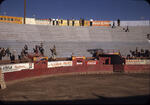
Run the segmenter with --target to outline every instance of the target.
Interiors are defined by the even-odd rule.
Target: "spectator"
[[[75,22],[76,21],[72,20],[72,26],[74,26]]]
[[[82,26],[84,26],[84,19],[82,19]]]
[[[5,48],[2,48],[1,53],[3,57],[6,55]]]
[[[116,27],[115,26],[115,22],[113,20],[112,28]]]
[[[0,60],[2,60],[2,54],[0,52]]]
[[[67,19],[67,24],[69,27],[69,19]]]
[[[10,56],[10,49],[8,48],[7,47],[6,51],[5,51],[7,56]]]
[[[28,47],[25,43],[24,49],[27,50],[28,50]]]
[[[93,19],[90,19],[90,26],[94,25],[93,24]]]
[[[50,48],[52,56],[52,59],[55,60],[56,58],[57,52],[56,54],[56,49],[55,44],[52,50],[51,48]]]
[[[39,47],[40,54],[41,53],[44,57],[44,51],[43,47]]]
[[[125,32],[129,32],[129,30],[128,25],[125,31]]]
[[[39,46],[37,44],[34,49],[33,47],[34,53],[38,54],[38,50]]]
[[[11,64],[12,63],[16,62],[15,61],[15,55],[14,54],[10,55]]]
[[[21,63],[21,55],[18,55],[18,58]]]
[[[120,19],[118,19],[117,22],[118,26],[120,26]]]

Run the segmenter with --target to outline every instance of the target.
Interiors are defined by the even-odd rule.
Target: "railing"
[[[104,50],[104,53],[108,54],[112,54],[119,55],[120,53],[120,51],[115,49],[107,49],[109,50]]]

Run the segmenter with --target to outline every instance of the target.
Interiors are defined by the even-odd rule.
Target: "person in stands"
[[[11,63],[14,63],[15,61],[15,56],[16,55],[12,54],[10,56]]]
[[[120,19],[118,19],[117,22],[118,26],[120,26]]]
[[[129,30],[128,25],[125,31],[125,32],[129,32]]]

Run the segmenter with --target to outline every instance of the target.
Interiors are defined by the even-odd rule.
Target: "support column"
[[[0,87],[1,89],[5,89],[6,87],[6,85],[4,79],[4,73],[3,75],[2,71],[0,67]]]

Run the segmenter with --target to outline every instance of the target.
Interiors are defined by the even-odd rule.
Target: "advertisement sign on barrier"
[[[79,65],[83,65],[83,62],[78,62],[75,64]]]
[[[72,60],[79,59],[86,59],[86,57],[84,56],[74,56],[73,55]]]
[[[111,22],[112,21],[93,21],[93,26],[110,26]]]
[[[54,62],[48,62],[48,68],[59,67],[68,66],[72,66],[72,61],[56,61]]]
[[[146,64],[150,64],[150,60],[143,60],[139,59],[135,60],[136,59],[132,60],[126,60],[126,64],[129,65],[136,65],[141,64],[139,65]]]
[[[33,61],[39,61],[48,60],[48,57],[35,57],[34,56]]]
[[[91,60],[87,62],[87,65],[96,65],[97,63],[97,61],[95,61]]]
[[[34,69],[34,64],[32,63],[21,63],[19,64],[12,64],[4,65],[0,66],[1,70],[2,68],[2,73],[10,72],[19,71],[26,69]]]

